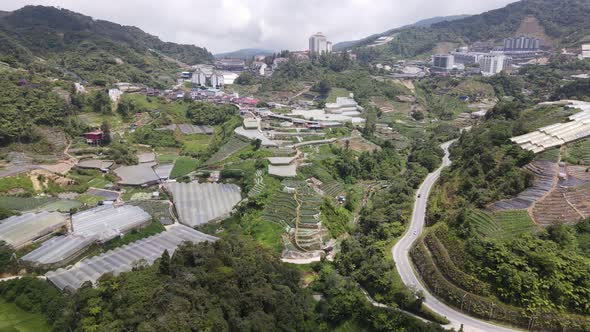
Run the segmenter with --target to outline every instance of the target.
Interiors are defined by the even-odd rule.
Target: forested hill
[[[0,60],[14,66],[26,67],[33,65],[50,70],[59,70],[74,76],[78,75],[84,80],[96,83],[120,80],[147,83],[165,78],[166,74],[171,75],[182,62],[189,65],[213,61],[213,55],[205,49],[191,45],[181,45],[162,41],[157,37],[144,32],[136,27],[124,26],[114,23],[93,18],[64,9],[39,6],[27,6],[13,12],[0,14]]]
[[[386,56],[412,57],[430,54],[435,51],[443,52],[441,46],[445,44],[455,45],[472,43],[478,41],[492,41],[499,42],[505,38],[522,34],[541,37],[547,46],[578,46],[581,42],[590,40],[590,1],[584,0],[523,0],[511,4],[506,7],[471,16],[457,20],[440,22],[427,27],[411,27],[392,30],[389,35],[395,37],[392,41],[385,45],[370,49],[371,53]],[[361,47],[371,44],[379,35],[377,37],[364,39],[357,47]]]
[[[446,21],[452,21],[464,18],[470,15],[454,15],[452,16],[442,16],[430,18],[418,21],[418,22],[400,27],[399,28],[391,29],[382,33],[372,35],[361,40],[347,41],[336,43],[333,47],[334,51],[338,51],[342,50],[359,45],[361,45],[370,40],[371,42],[376,39],[380,37],[389,35],[397,30],[406,29],[416,27],[429,27],[434,24]]]

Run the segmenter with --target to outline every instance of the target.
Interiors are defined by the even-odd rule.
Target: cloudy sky
[[[14,10],[26,5],[36,4],[58,6],[100,19],[109,20],[120,24],[136,26],[167,41],[205,46],[214,53],[229,51],[245,48],[262,48],[274,50],[286,49],[301,50],[306,48],[308,35],[321,30],[334,42],[358,39],[393,28],[431,17],[461,14],[474,14],[501,7],[516,0],[96,0],[92,1],[80,0],[0,0],[0,10]]]

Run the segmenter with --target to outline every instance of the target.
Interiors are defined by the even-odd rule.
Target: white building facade
[[[492,76],[500,73],[511,68],[512,62],[512,58],[502,54],[489,54],[491,55],[486,55],[482,57],[480,63],[481,73],[485,76]]]
[[[439,70],[447,71],[451,71],[453,69],[454,65],[454,56],[450,54],[442,54],[440,55],[434,55],[433,58],[433,68]]]
[[[320,32],[318,32],[310,37],[309,40],[309,49],[310,53],[316,54],[320,54],[329,53],[332,51],[332,44],[331,42],[327,40],[326,36],[324,35]]]

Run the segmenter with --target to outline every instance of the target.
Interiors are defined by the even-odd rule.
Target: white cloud
[[[322,31],[334,42],[356,39],[431,17],[461,14],[475,14],[488,10],[501,7],[516,0],[372,0],[224,0],[220,1],[202,0],[195,1],[187,0],[106,0],[96,1],[62,0],[0,0],[0,10],[14,10],[26,5],[33,4],[58,6],[100,19],[112,21],[120,24],[136,26],[147,32],[157,35],[163,40],[204,46],[215,52],[229,51],[244,48],[293,49],[306,49],[308,36],[318,31]]]

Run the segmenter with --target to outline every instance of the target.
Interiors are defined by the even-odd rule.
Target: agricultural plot
[[[582,219],[590,217],[590,184],[587,173],[583,172],[576,166],[567,166],[568,175],[570,175],[570,169],[574,168],[574,173],[577,177],[569,176],[568,180],[560,182],[560,186],[557,187],[541,201],[536,204],[533,210],[533,215],[536,222],[542,225],[563,224],[572,224],[577,222]],[[575,184],[571,186],[567,186],[568,183]],[[580,171],[580,175],[575,173]]]
[[[525,168],[535,174],[536,178],[532,187],[528,188],[512,199],[504,200],[494,203],[490,206],[490,210],[494,211],[527,209],[536,201],[540,199],[551,191],[558,171],[558,167],[557,163],[546,161],[535,161],[525,166]]]
[[[48,197],[36,198],[15,197],[7,196],[0,196],[0,208],[9,209],[9,210],[26,211],[33,210],[42,206],[56,201],[56,199]]]
[[[152,218],[152,219],[157,220],[164,225],[168,225],[173,223],[173,219],[170,213],[170,206],[168,201],[158,201],[152,200],[150,201],[146,200],[144,201],[139,201],[130,203],[130,205],[136,206],[147,212]]]
[[[62,290],[69,289],[78,289],[84,282],[89,281],[94,284],[104,273],[113,273],[115,276],[121,273],[131,271],[137,264],[153,264],[155,260],[161,257],[162,253],[166,250],[172,255],[178,246],[185,241],[195,243],[207,241],[216,241],[217,238],[197,231],[182,225],[176,224],[171,226],[165,231],[156,235],[131,243],[91,258],[82,260],[66,270],[62,268],[54,271],[48,272],[45,276],[57,287]]]
[[[188,157],[179,157],[175,162],[173,167],[170,172],[169,177],[174,179],[188,174],[195,170],[198,164],[198,160]]]
[[[214,153],[211,157],[206,163],[206,165],[209,165],[217,163],[226,159],[235,153],[239,151],[249,145],[249,142],[246,141],[235,136],[233,136],[227,143],[220,147],[218,151]]]
[[[297,203],[294,198],[293,194],[285,192],[277,192],[272,195],[270,202],[266,206],[262,213],[262,218],[263,220],[277,223],[281,225],[288,225],[293,228],[295,227],[295,221],[297,214]]]
[[[320,187],[320,189],[327,195],[335,198],[341,195],[344,191],[344,186],[339,182],[335,180],[330,180],[332,181],[324,182]]]
[[[181,223],[193,227],[205,224],[211,221],[229,216],[233,208],[241,199],[240,187],[232,184],[202,183],[193,182],[191,183],[167,183],[165,186],[172,196],[174,204],[179,215]]]
[[[258,195],[263,191],[265,187],[263,175],[263,171],[258,169],[255,173],[255,179],[254,181],[255,183],[251,190],[249,191],[248,195],[249,197],[253,197]]]
[[[586,139],[578,141],[572,144],[567,145],[565,152],[565,157],[564,159],[573,164],[586,165],[590,165],[590,139]]]
[[[511,239],[525,233],[530,233],[535,231],[535,227],[526,210],[498,211],[491,214],[481,210],[474,210],[469,213],[468,218],[469,222],[474,226],[477,232],[487,237],[505,240]]]
[[[59,200],[47,204],[40,207],[39,210],[41,210],[51,212],[56,211],[65,213],[70,211],[71,209],[75,209],[80,207],[81,205],[82,207],[82,202],[81,202],[77,200]]]

